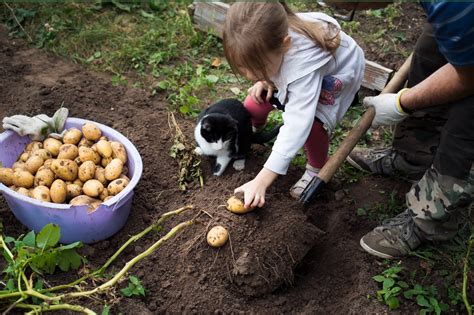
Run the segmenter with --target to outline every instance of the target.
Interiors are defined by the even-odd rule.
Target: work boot
[[[377,227],[371,232],[362,237],[360,241],[360,244],[364,250],[371,254],[382,258],[391,259],[405,256],[418,247],[422,242],[426,241],[422,231],[417,226],[414,220],[412,210],[407,210],[393,218],[385,220],[382,225]]]
[[[306,169],[303,175],[290,189],[290,195],[294,198],[299,200],[300,197],[302,193],[314,176],[315,176],[319,173],[320,169],[307,164]]]
[[[413,179],[420,179],[427,167],[414,165],[406,161],[404,157],[398,153],[399,152],[392,148],[376,148],[378,149],[360,148],[355,147],[346,159],[351,165],[360,170],[367,171],[375,174],[386,175],[391,175],[395,173],[395,171],[399,171],[407,175]]]

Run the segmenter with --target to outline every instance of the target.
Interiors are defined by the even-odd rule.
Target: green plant
[[[464,260],[463,277],[463,284],[462,295],[465,306],[467,311],[469,315],[472,315],[473,308],[469,302],[467,295],[468,277],[470,276],[468,275],[469,269],[469,262],[472,257],[470,255],[472,247],[474,246],[474,233],[472,234],[471,234],[467,243],[467,247],[466,256]]]
[[[118,283],[129,271],[135,264],[147,257],[166,241],[173,237],[177,233],[189,225],[193,224],[193,220],[184,221],[171,228],[169,232],[154,243],[141,253],[130,260],[114,275],[104,283],[98,286],[97,281],[103,281],[103,275],[105,271],[128,246],[153,231],[160,231],[162,223],[169,218],[182,212],[194,208],[191,206],[186,206],[179,209],[162,214],[160,219],[139,233],[129,238],[106,262],[102,267],[85,275],[78,279],[68,284],[63,284],[47,288],[43,288],[43,282],[38,281],[33,285],[33,278],[34,274],[31,274],[29,280],[24,272],[18,277],[18,287],[13,286],[16,284],[10,285],[10,289],[0,291],[0,307],[4,307],[7,302],[7,312],[14,308],[28,309],[31,310],[28,314],[36,314],[45,311],[68,310],[80,312],[87,314],[97,314],[84,306],[77,305],[72,305],[65,302],[83,297],[87,297],[96,294],[102,294],[106,293]],[[5,244],[3,236],[0,236],[0,248],[8,263],[15,259],[12,250]],[[40,238],[42,244],[53,244],[55,232],[49,232]],[[88,290],[82,291],[87,279],[92,279],[93,288]],[[108,308],[104,306],[104,312],[108,313]],[[131,280],[136,284],[140,281]],[[46,246],[39,248],[46,248]]]
[[[392,310],[396,309],[400,306],[400,302],[398,297],[403,289],[408,288],[408,284],[405,282],[398,279],[400,277],[399,273],[403,270],[399,263],[385,270],[380,274],[372,277],[373,280],[382,284],[382,289],[377,292],[377,296],[378,300],[382,302],[388,306]]]
[[[30,270],[38,274],[53,274],[58,266],[63,271],[78,269],[82,262],[81,258],[75,250],[83,245],[79,242],[77,242],[67,245],[56,246],[60,238],[60,230],[59,226],[52,224],[48,224],[36,235],[33,230],[17,240],[11,237],[7,237],[0,239],[0,245],[3,249],[8,264],[7,268],[3,271],[9,281],[13,281],[15,288],[21,288],[21,281]],[[9,244],[14,245],[10,250]]]
[[[438,301],[437,297],[438,293],[436,287],[432,286],[424,287],[419,284],[415,284],[412,289],[408,290],[403,293],[404,297],[408,299],[415,299],[417,303],[421,308],[420,313],[422,315],[433,313],[440,315],[443,311],[447,311],[450,307],[446,304]]]
[[[145,290],[140,281],[136,276],[130,276],[129,278],[129,282],[127,287],[122,289],[121,292],[123,296],[129,297],[136,296],[140,295],[145,296]]]

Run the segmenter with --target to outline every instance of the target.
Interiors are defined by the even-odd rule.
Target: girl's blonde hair
[[[234,73],[243,74],[244,69],[250,71],[256,75],[262,75],[266,81],[270,81],[265,65],[269,53],[282,53],[285,49],[283,42],[288,33],[289,28],[311,39],[316,45],[333,54],[340,45],[339,29],[334,25],[329,23],[328,29],[321,23],[302,20],[283,2],[238,2],[233,4],[227,12],[223,35],[224,53]]]

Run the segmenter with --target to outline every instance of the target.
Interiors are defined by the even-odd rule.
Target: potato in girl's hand
[[[227,206],[226,206],[228,210],[234,213],[241,214],[243,214],[251,211],[255,209],[255,207],[251,207],[247,208],[244,207],[244,203],[242,200],[235,196],[231,196],[228,200],[227,202]]]

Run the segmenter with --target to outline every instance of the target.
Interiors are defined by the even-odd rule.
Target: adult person
[[[390,175],[400,172],[419,179],[406,195],[406,211],[388,220],[361,238],[360,244],[368,253],[384,258],[393,258],[405,256],[424,242],[450,239],[457,233],[459,226],[473,199],[474,174],[473,170],[474,146],[474,2],[420,2],[427,15],[427,23],[415,46],[406,88],[395,94],[384,94],[373,97],[366,97],[363,102],[365,106],[374,106],[376,113],[372,127],[397,124],[391,148],[369,149],[355,148],[347,159],[355,167],[377,174]],[[365,9],[384,6],[379,3],[331,3],[337,6],[352,9]]]

